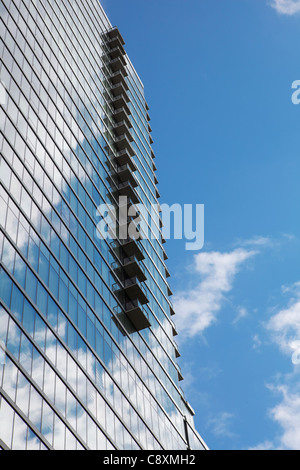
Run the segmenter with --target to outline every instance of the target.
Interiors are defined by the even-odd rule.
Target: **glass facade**
[[[177,362],[178,350],[174,337],[176,330],[172,317],[174,313],[170,299],[171,292],[167,279],[166,257],[161,230],[149,112],[142,84],[124,50],[124,41],[117,28],[113,28],[97,0],[0,0],[0,131],[0,428],[0,449],[194,450],[207,448],[193,426],[193,413],[180,387],[182,376]],[[145,209],[141,220],[148,233],[132,240],[119,237],[121,225],[118,219],[118,238],[100,237],[97,227],[101,218],[98,207],[108,203],[120,211],[120,196],[126,196],[131,208],[140,202]],[[153,204],[158,210],[153,216]],[[159,236],[149,236],[154,230]]]

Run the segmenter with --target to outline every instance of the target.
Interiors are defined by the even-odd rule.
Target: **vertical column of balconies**
[[[151,152],[152,162],[153,168],[154,180],[156,187],[155,189],[156,193],[156,198],[159,199],[160,195],[159,191],[157,187],[158,181],[156,174],[157,168],[155,162],[156,155],[151,147]],[[149,141],[152,146],[153,140],[151,135],[152,129],[150,123],[151,119],[149,113],[149,108],[146,102],[146,113],[148,124],[149,137]],[[178,358],[180,357],[180,354],[177,343],[173,340],[174,347],[175,351],[175,357]],[[176,364],[178,375],[179,382],[183,380],[183,376],[182,375],[181,370],[178,364]],[[177,336],[177,331],[174,323],[171,319],[173,337]],[[175,315],[175,313],[172,302],[169,299],[170,311],[171,316]],[[167,288],[168,295],[170,298],[173,294],[168,283]],[[165,264],[165,272],[166,278],[170,277],[169,270]],[[163,247],[163,256],[165,262],[168,258],[167,253]],[[161,241],[164,246],[166,241],[163,235],[163,232],[161,232]],[[160,228],[162,231],[163,225],[161,218],[159,219]]]
[[[142,245],[138,239],[129,237],[128,232],[129,225],[136,222],[131,218],[127,216],[130,207],[141,202],[135,189],[139,185],[134,175],[137,168],[132,158],[135,154],[132,146],[133,138],[131,132],[132,125],[129,117],[131,113],[128,104],[130,100],[128,94],[128,85],[126,81],[127,74],[126,65],[126,54],[124,48],[124,41],[118,29],[114,28],[107,33],[106,38],[108,65],[111,71],[109,88],[111,93],[111,106],[113,110],[114,130],[114,141],[115,153],[111,160],[111,176],[114,182],[114,196],[118,203],[118,220],[117,239],[111,243],[112,250],[115,259],[112,268],[119,281],[114,287],[114,291],[120,302],[126,315],[130,320],[136,332],[150,327],[148,315],[144,307],[149,302],[144,284],[146,277],[141,261],[145,258]]]

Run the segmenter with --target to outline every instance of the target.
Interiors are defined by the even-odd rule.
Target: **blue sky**
[[[297,350],[300,339],[300,232],[299,215],[300,187],[299,183],[300,161],[300,107],[292,103],[292,83],[299,78],[300,1],[287,0],[103,0],[103,5],[112,23],[119,27],[126,41],[126,49],[144,83],[151,116],[161,199],[164,203],[205,204],[205,247],[198,253],[185,251],[185,241],[170,240],[167,245],[168,261],[180,335],[181,365],[185,378],[183,389],[196,412],[195,425],[211,449],[300,449],[300,366],[293,363],[292,356]]]

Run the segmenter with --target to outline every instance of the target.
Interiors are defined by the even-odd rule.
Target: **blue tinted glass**
[[[20,320],[22,319],[23,305],[24,301],[24,297],[20,290],[14,285],[13,286],[12,291],[11,306],[11,310],[16,317]]]
[[[76,353],[77,351],[77,336],[75,331],[73,327],[69,324],[68,325],[68,334],[67,341],[68,345],[71,350],[72,351]]]
[[[65,311],[68,311],[68,289],[64,282],[61,280],[60,279],[59,288],[59,300],[60,304]]]
[[[24,327],[29,334],[33,337],[34,330],[34,326],[35,312],[33,308],[25,298],[24,305],[23,315],[22,322]]]
[[[47,294],[45,290],[41,285],[39,282],[37,290],[37,306],[40,311],[45,315],[46,315],[47,309]]]
[[[33,301],[34,302],[36,302],[37,288],[37,280],[35,276],[29,268],[27,268],[26,277],[26,288],[25,286],[26,291],[29,296]]]
[[[38,270],[39,253],[39,249],[35,242],[31,239],[33,238],[29,238],[29,247],[28,258],[30,263],[34,270]]]
[[[0,268],[0,296],[4,303],[8,306],[10,305],[11,294],[12,286],[12,281],[2,268]]]
[[[36,342],[42,350],[43,352],[45,348],[46,331],[46,327],[45,324],[42,320],[39,315],[36,315],[35,318],[35,323],[34,338]]]
[[[87,319],[86,313],[80,305],[78,305],[78,327],[81,333],[86,337]]]
[[[12,319],[10,319],[9,323],[9,327],[7,339],[7,347],[10,352],[17,358],[19,357],[19,353],[20,343],[21,334],[20,330]]]
[[[49,262],[45,256],[41,253],[40,252],[39,265],[39,271],[38,271],[41,278],[45,283],[47,285],[48,285],[49,279]]]
[[[58,274],[57,273],[51,265],[50,267],[49,284],[49,288],[50,290],[56,298],[58,298],[59,280]]]
[[[15,263],[14,276],[15,278],[23,288],[25,287],[26,267],[25,263],[24,262],[18,254],[16,253]]]

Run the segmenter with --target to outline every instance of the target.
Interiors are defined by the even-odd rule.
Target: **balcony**
[[[127,115],[129,115],[131,114],[130,109],[127,103],[127,97],[123,95],[125,94],[122,94],[115,96],[111,99],[110,103],[114,106],[115,109],[124,108],[125,111]]]
[[[114,128],[115,134],[119,137],[122,135],[126,135],[129,142],[132,142],[134,140],[131,134],[126,121],[125,120],[123,121],[119,121],[119,122],[115,124]]]
[[[117,165],[122,166],[126,164],[128,164],[130,168],[134,171],[136,170],[136,166],[129,153],[127,149],[126,148],[116,153],[115,160],[117,164]]]
[[[132,127],[132,125],[129,119],[129,115],[124,107],[120,107],[122,108],[115,109],[114,114],[113,112],[113,117],[116,122],[126,120],[128,124],[128,127]]]
[[[112,72],[116,72],[121,71],[123,75],[127,77],[128,75],[127,71],[126,70],[126,62],[124,65],[124,61],[123,57],[118,57],[114,59],[112,59],[109,63],[109,65],[112,71]]]
[[[118,71],[111,74],[110,79],[111,83],[115,85],[116,84],[122,83],[126,91],[130,90],[129,89],[129,87],[126,81],[125,77],[122,73],[121,71]]]
[[[139,241],[131,238],[121,240],[121,243],[123,250],[127,256],[128,257],[135,256],[138,261],[141,261],[145,259],[144,251]]]
[[[114,306],[114,311],[115,315],[112,316],[112,320],[119,330],[124,337],[128,334],[130,335],[136,332],[137,331],[136,329],[129,320],[121,307],[119,305],[115,307]]]
[[[138,299],[141,304],[143,305],[149,303],[146,290],[142,283],[139,281],[137,277],[133,277],[135,278],[129,278],[124,281],[124,290],[129,298],[134,301],[134,300]]]
[[[126,197],[120,198],[119,196],[119,210],[122,211],[123,211],[124,215],[126,210],[126,214],[127,214],[130,207],[135,206],[134,202],[132,201],[130,197]]]
[[[110,41],[117,39],[122,45],[125,45],[125,42],[118,28],[116,26],[109,31],[107,33],[107,37],[108,37]]]
[[[119,218],[119,238],[120,240],[124,240],[128,239],[129,235],[128,231],[130,230],[134,230],[135,234],[139,234],[139,229],[138,225],[140,222],[140,218],[138,218],[134,219],[134,218],[130,216],[126,216],[126,217],[120,215]],[[131,223],[134,227],[133,229],[131,225]]]
[[[149,303],[145,286],[139,281],[137,277],[132,278],[127,278],[124,282],[122,287],[118,282],[112,286],[112,290],[121,303],[124,303],[125,299],[125,293],[126,295],[126,302],[133,302],[138,301],[142,305]]]
[[[151,325],[147,314],[143,308],[142,304],[137,300],[133,301],[131,301],[126,303],[125,308],[125,312],[127,316],[130,320],[138,332],[142,330],[150,327]]]
[[[127,91],[124,86],[122,82],[114,84],[111,86],[111,90],[115,97],[116,97],[123,94],[127,104],[130,101],[128,95],[127,96]]]
[[[125,182],[129,181],[132,187],[134,188],[138,186],[138,184],[136,178],[134,177],[132,167],[131,167],[127,164],[120,166],[117,169],[117,174],[121,182]]]
[[[127,149],[130,155],[134,157],[135,153],[131,145],[131,143],[127,136],[127,134],[121,134],[120,136],[116,137],[115,141],[115,145],[118,151],[120,151],[126,149]]]
[[[137,204],[140,202],[138,197],[133,187],[130,182],[131,181],[125,181],[116,185],[117,187],[115,191],[114,191],[116,199],[119,196],[126,196],[134,203],[132,204]]]
[[[124,56],[126,53],[124,47],[123,47],[125,44],[124,40],[120,36],[116,36],[112,38],[109,37],[107,43],[108,47],[109,47],[112,49],[116,47],[120,47],[120,49],[124,51]]]
[[[126,53],[125,52],[124,48],[119,46],[119,45],[114,46],[116,47],[110,48],[110,49],[108,53],[111,59],[115,59],[119,58],[125,67],[127,65],[126,61],[124,57]]]
[[[147,278],[146,279],[145,271],[143,267],[139,262],[135,255],[132,255],[132,256],[124,258],[123,262],[123,266],[124,270],[129,278],[133,278],[136,277],[138,278],[140,282],[145,282]]]

